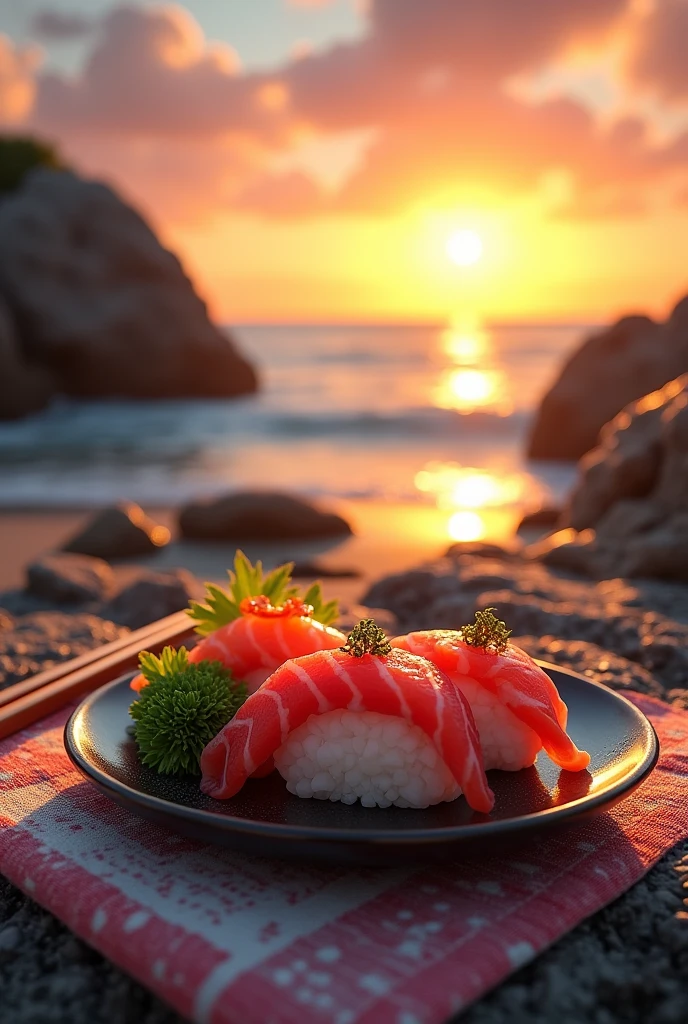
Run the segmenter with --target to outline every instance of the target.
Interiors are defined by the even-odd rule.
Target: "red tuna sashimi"
[[[408,651],[431,661],[460,687],[462,679],[471,680],[489,691],[519,719],[539,736],[546,751],[555,763],[567,770],[576,771],[586,768],[590,760],[589,754],[578,749],[566,732],[567,709],[551,679],[523,650],[509,643],[504,653],[497,653],[467,644],[462,640],[458,631],[438,629],[414,632],[391,640],[393,648]]]
[[[231,671],[235,679],[245,683],[250,693],[254,692],[275,670],[287,660],[323,650],[333,650],[346,644],[346,636],[333,627],[323,625],[310,617],[296,615],[268,616],[248,613],[230,622],[201,640],[189,653],[189,663],[196,663],[206,660],[220,662]],[[147,683],[140,674],[131,683],[131,688],[140,691]]]
[[[495,801],[485,775],[478,735],[470,708],[460,692],[441,671],[425,660],[401,651],[393,651],[384,657],[367,654],[354,658],[338,650],[318,653],[284,663],[245,703],[235,716],[206,747],[201,755],[202,791],[218,799],[228,799],[237,793],[255,770],[271,757],[293,731],[311,716],[338,709],[364,712],[371,711],[402,718],[419,727],[430,739],[461,788],[473,810],[489,813]]]

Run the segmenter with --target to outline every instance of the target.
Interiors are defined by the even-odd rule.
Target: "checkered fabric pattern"
[[[659,734],[662,750],[658,768],[632,796],[605,813],[567,829],[535,837],[510,850],[504,840],[491,851],[438,866],[361,869],[263,860],[196,843],[140,820],[104,798],[76,772],[64,752],[62,734],[68,710],[0,743],[0,871],[97,949],[192,1020],[212,1024],[437,1024],[480,996],[580,922],[633,885],[662,853],[688,833],[688,713],[633,693],[630,698],[649,716]]]

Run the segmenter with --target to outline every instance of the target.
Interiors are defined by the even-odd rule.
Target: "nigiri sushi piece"
[[[231,670],[235,678],[244,682],[251,694],[285,661],[323,650],[331,650],[341,646],[347,641],[345,635],[333,627],[324,625],[312,618],[313,608],[295,599],[288,599],[284,605],[274,606],[258,598],[246,599],[241,603],[242,615],[203,639],[189,653],[190,664],[205,660],[217,660]]]
[[[336,615],[336,603],[323,604],[319,584],[314,584],[301,599],[294,588],[289,588],[291,564],[283,565],[264,578],[260,562],[254,568],[241,551],[236,554],[234,573],[230,573],[230,593],[208,584],[207,604],[192,603],[189,613],[197,622],[196,629],[203,637],[189,652],[189,662],[218,661],[232,672],[235,679],[246,684],[249,693],[254,692],[285,660],[324,650],[334,649],[346,643],[345,635],[327,623]],[[132,679],[131,688],[139,692],[147,683],[141,674]]]
[[[413,632],[392,639],[392,647],[427,659],[446,674],[469,703],[479,732],[486,769],[496,768],[513,771],[533,764],[538,753],[543,747],[554,762],[564,769],[574,771],[585,769],[590,761],[589,754],[578,749],[566,732],[567,709],[550,677],[520,648],[507,642],[509,632],[493,614],[494,608],[476,613],[476,623],[459,631],[442,629]]]
[[[463,795],[475,811],[489,813],[495,801],[485,776],[477,731],[468,705],[461,693],[432,663],[404,651],[391,649],[381,630],[365,619],[351,632],[346,649],[323,651],[286,662],[272,674],[201,753],[202,791],[219,800],[233,797],[256,770],[273,756],[276,768],[286,780],[288,791],[302,798],[312,797],[353,804],[359,799],[364,806],[422,808]],[[369,639],[359,644],[363,632]]]

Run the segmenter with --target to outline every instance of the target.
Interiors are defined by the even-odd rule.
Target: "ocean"
[[[463,533],[471,535],[470,516],[480,509],[499,506],[526,509],[561,499],[572,478],[571,466],[527,463],[523,455],[530,422],[539,400],[565,358],[589,328],[578,325],[535,325],[445,328],[438,326],[286,326],[244,325],[232,329],[240,345],[258,367],[263,387],[258,395],[237,400],[56,402],[50,409],[24,420],[0,425],[0,505],[6,507],[98,507],[126,497],[148,507],[172,506],[194,497],[248,488],[277,489],[308,495],[372,501],[431,504],[463,514]]]

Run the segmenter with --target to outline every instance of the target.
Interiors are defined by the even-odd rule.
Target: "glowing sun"
[[[461,229],[452,234],[446,244],[446,252],[450,259],[458,266],[468,266],[474,264],[481,258],[483,251],[483,244],[481,239],[475,231],[468,229]]]

